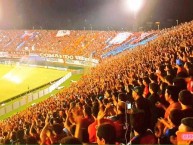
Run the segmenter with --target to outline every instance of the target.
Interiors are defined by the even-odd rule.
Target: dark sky
[[[0,0],[0,29],[32,29],[33,27],[37,29],[43,28],[44,29],[92,29],[112,29],[126,29],[128,30],[132,28],[134,18],[131,12],[127,11],[123,8],[125,0]],[[193,20],[193,0],[144,0],[144,4],[142,8],[137,15],[137,21],[138,27],[149,28],[155,28],[155,22],[160,21],[162,27],[170,27],[176,24],[176,20],[183,22]]]

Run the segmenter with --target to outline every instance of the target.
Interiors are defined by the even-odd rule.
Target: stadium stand
[[[153,32],[146,34],[138,33],[133,35],[142,37],[137,39],[128,35],[125,40],[120,40],[121,44],[109,43],[111,39],[116,37],[121,32],[80,32],[70,31],[71,35],[62,39],[62,40],[55,38],[56,32],[39,31],[32,42],[27,45],[30,49],[34,44],[37,52],[43,51],[58,52],[73,54],[77,52],[81,54],[89,54],[95,50],[99,56],[108,52],[118,51],[116,49],[124,50],[124,46],[118,47],[121,45],[130,43],[130,45],[140,43],[146,38],[151,38],[156,35],[156,38],[150,42],[146,39],[147,44],[136,47],[102,61],[98,66],[93,68],[91,73],[83,76],[81,80],[72,84],[70,88],[64,90],[56,95],[9,118],[0,122],[0,133],[1,143],[6,144],[10,143],[47,144],[56,144],[62,142],[66,136],[72,136],[77,138],[83,143],[96,143],[101,144],[109,143],[114,144],[115,142],[119,143],[144,144],[176,144],[176,131],[180,131],[179,124],[185,124],[192,131],[192,113],[187,113],[192,111],[193,98],[192,94],[193,90],[192,82],[193,74],[193,21],[157,32]],[[20,31],[15,31],[11,32],[5,31],[1,31],[1,50],[14,50],[18,47],[21,52],[24,45],[18,37],[25,35]],[[131,103],[131,108],[126,108],[128,102]],[[111,49],[109,45],[115,45]],[[7,45],[11,47],[3,48]]]
[[[89,57],[91,55],[95,58],[99,59],[102,57],[106,56],[114,55],[123,51],[124,50],[134,46],[129,46],[134,44],[135,46],[139,45],[138,43],[144,44],[149,41],[149,37],[158,33],[154,32],[139,32],[135,34],[127,32],[109,31],[108,32],[102,31],[81,31],[59,30],[60,31],[52,30],[24,30],[26,31],[12,30],[13,31],[2,30],[0,36],[0,47],[2,52],[7,52],[11,51],[31,53],[44,53],[72,55],[77,55]],[[116,50],[116,53],[111,52]]]

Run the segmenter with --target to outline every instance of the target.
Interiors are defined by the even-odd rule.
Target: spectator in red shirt
[[[149,85],[150,81],[148,77],[144,77],[146,78],[143,78],[144,92],[143,90],[143,97],[148,98],[148,97],[150,94],[149,89]]]

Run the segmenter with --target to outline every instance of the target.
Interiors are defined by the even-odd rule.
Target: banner
[[[21,58],[29,55],[29,53],[28,52],[14,51],[10,51],[12,52],[8,52],[8,57],[11,58]]]
[[[77,56],[69,55],[55,54],[50,54],[40,53],[41,58],[42,57],[51,58],[61,58],[65,60],[65,61],[68,60],[75,60],[84,61],[96,63],[98,64],[100,62],[96,59],[87,58],[83,56]]]
[[[46,58],[46,61],[51,62],[65,63],[64,62],[64,60],[59,58]]]
[[[85,61],[71,60],[66,60],[65,63],[67,64],[71,64],[85,66],[95,66],[98,64],[94,63]]]
[[[0,58],[7,58],[9,56],[8,52],[0,52]]]
[[[0,58],[22,58],[23,60],[26,59],[31,59],[29,60],[34,59],[36,61],[45,61],[54,62],[63,63],[69,61],[67,60],[72,60],[77,61],[75,60],[79,61],[75,64],[83,64],[87,63],[91,64],[89,63],[98,64],[99,62],[100,61],[96,59],[92,59],[92,53],[91,56],[89,58],[82,56],[65,55],[59,54],[40,53],[40,54],[25,52],[15,51],[11,51],[13,52],[0,52]]]
[[[24,33],[21,37],[21,39],[24,39],[25,41],[29,39],[29,38],[33,36],[33,32],[25,31],[24,32]]]
[[[120,33],[115,36],[109,43],[108,41],[109,45],[121,44],[122,43],[126,40],[132,35],[134,34],[127,32],[123,32],[125,33]]]
[[[56,37],[62,37],[68,35],[66,36],[70,35],[70,31],[68,30],[59,30],[56,35]]]

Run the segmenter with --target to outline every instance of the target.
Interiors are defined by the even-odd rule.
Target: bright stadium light
[[[132,23],[133,27],[133,31],[137,31],[138,26],[137,19],[137,15],[140,10],[142,7],[144,3],[144,0],[123,0],[123,9],[128,15],[129,13],[130,18],[129,16],[129,23]]]
[[[123,3],[123,10],[124,8],[125,12],[129,13],[127,12],[133,12],[133,14],[136,14],[141,8],[144,2],[144,0],[124,0]]]
[[[127,0],[127,5],[131,11],[135,13],[139,11],[143,4],[143,0]]]

